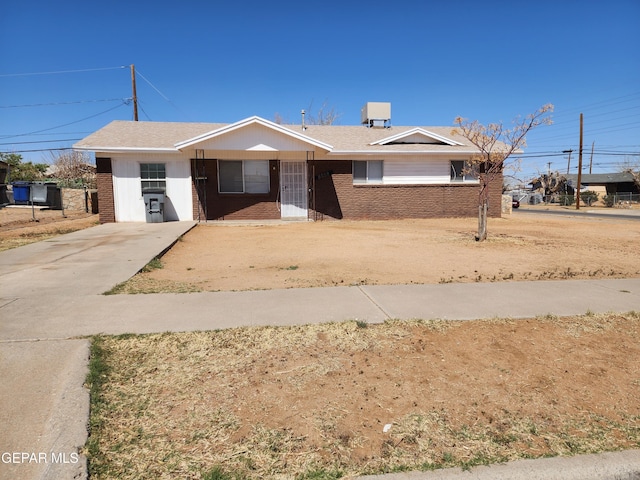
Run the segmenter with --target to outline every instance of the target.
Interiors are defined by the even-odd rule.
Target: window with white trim
[[[468,162],[464,160],[450,160],[450,173],[451,177],[450,178],[451,182],[474,182],[478,180],[477,174],[473,168],[469,166]]]
[[[366,161],[353,161],[353,184],[382,183],[383,177],[383,160],[368,160]]]
[[[218,160],[218,180],[220,193],[241,193],[252,194],[269,193],[270,189],[269,160],[263,160],[255,161],[249,160]]]
[[[140,167],[141,185],[143,193],[147,188],[161,188],[166,191],[166,171],[165,164],[161,163],[142,163]]]

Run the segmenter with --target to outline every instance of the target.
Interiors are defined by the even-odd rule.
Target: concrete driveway
[[[78,453],[86,441],[89,406],[88,391],[83,388],[89,353],[89,340],[74,338],[83,319],[92,317],[100,307],[93,301],[103,298],[100,294],[134,274],[195,225],[192,221],[160,224],[106,224],[0,253],[0,423],[1,427],[0,452],[0,479],[66,479],[86,477],[86,459]],[[69,328],[59,329],[61,318]]]
[[[502,316],[520,318],[551,313],[566,315],[596,312],[640,310],[640,279],[581,281],[345,287],[214,293],[103,296],[103,292],[132,276],[154,257],[168,248],[193,226],[194,222],[172,222],[159,224],[107,224],[0,253],[0,423],[2,434],[0,440],[0,479],[31,478],[61,479],[86,477],[86,459],[78,453],[86,441],[89,398],[83,384],[87,371],[89,341],[83,337],[100,333],[141,333],[214,329],[246,325],[276,325],[325,322],[353,319],[379,323],[389,318],[423,318],[466,319]],[[427,472],[405,478],[431,478]],[[614,455],[605,457],[609,463],[619,462]],[[640,452],[626,456],[640,461]]]

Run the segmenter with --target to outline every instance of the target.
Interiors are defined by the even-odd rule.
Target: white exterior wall
[[[170,221],[178,220],[182,221],[193,220],[190,159],[178,155],[156,154],[142,154],[111,155],[113,180],[115,217],[116,222],[146,222],[146,217],[141,185],[140,168],[140,163],[164,163],[166,170],[166,196],[164,209],[165,213],[165,220]]]
[[[385,159],[383,166],[383,184],[437,184],[448,183],[450,180],[450,160],[446,158],[428,159],[409,157],[398,159]]]

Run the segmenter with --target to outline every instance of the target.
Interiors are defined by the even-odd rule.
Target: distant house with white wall
[[[366,104],[363,110],[363,124],[355,126],[323,125],[283,125],[255,116],[229,124],[114,121],[75,144],[74,149],[95,152],[101,222],[145,222],[144,188],[151,187],[165,189],[165,220],[292,219],[373,219],[477,216],[479,183],[476,177],[469,174],[465,165],[478,150],[461,135],[454,135],[452,127],[390,126],[390,104]],[[502,182],[497,182],[491,194],[489,215],[500,216]]]

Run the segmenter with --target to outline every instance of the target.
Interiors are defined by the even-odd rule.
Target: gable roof
[[[281,125],[261,118],[256,116],[253,116],[235,123],[221,127],[201,135],[176,143],[175,147],[180,150],[187,148],[228,133],[253,125],[260,125],[308,144],[330,151],[333,147],[330,145],[316,140],[310,137],[290,129],[286,128]],[[268,149],[274,150],[269,147],[264,146]]]
[[[422,128],[416,127],[404,132],[401,132],[391,136],[382,139],[372,143],[374,145],[384,145],[397,143],[406,144],[427,144],[452,145],[463,145],[460,143]]]
[[[192,148],[201,143],[247,127],[258,125],[269,130],[326,151],[329,155],[397,153],[395,154],[442,153],[472,154],[477,152],[477,148],[459,134],[453,134],[453,127],[435,127],[395,126],[388,128],[369,128],[365,126],[309,125],[303,129],[300,125],[282,125],[254,116],[231,124],[213,123],[155,122],[114,121],[76,143],[73,147],[79,150],[87,150],[99,152],[133,152],[137,151],[178,153],[183,149]],[[256,145],[254,149],[261,149],[260,145]],[[268,145],[264,145],[264,149],[269,149]]]

